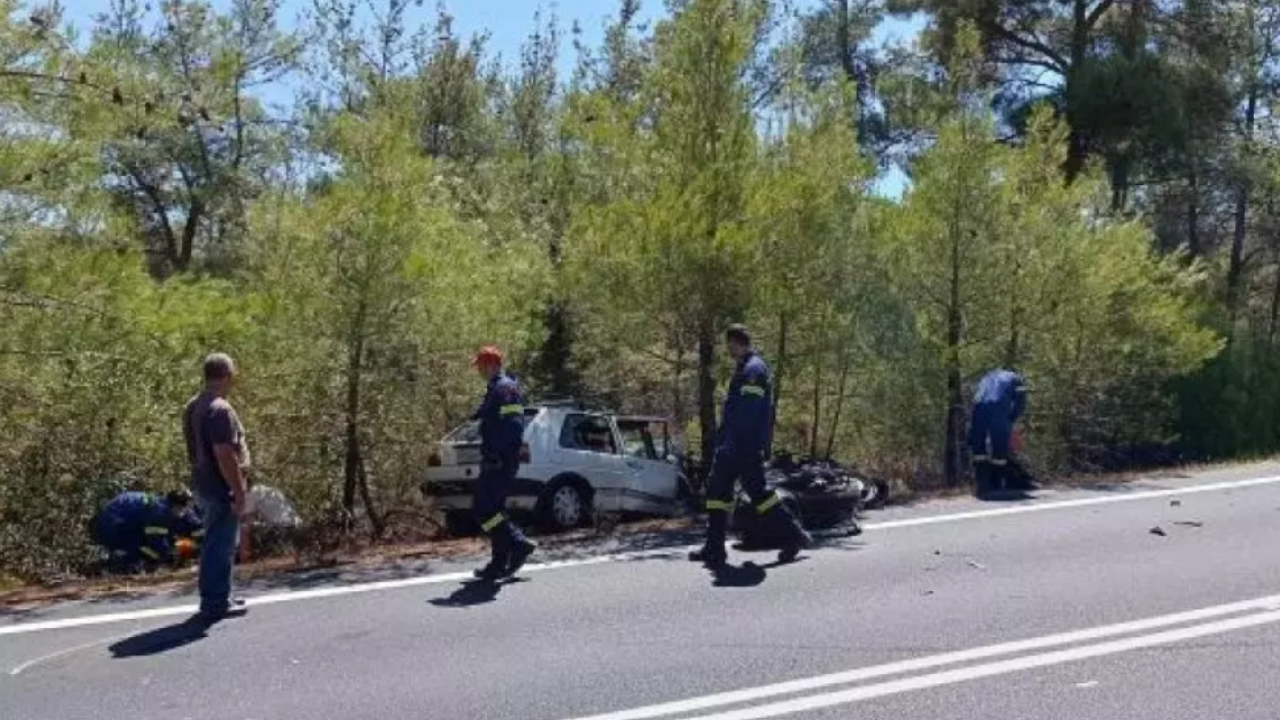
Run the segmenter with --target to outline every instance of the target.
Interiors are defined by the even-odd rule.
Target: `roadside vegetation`
[[[777,448],[852,461],[920,489],[961,486],[966,405],[974,378],[996,364],[1016,363],[1032,389],[1024,452],[1041,473],[1074,473],[1271,454],[1280,442],[1280,0],[982,0],[667,0],[661,11],[620,0],[601,34],[530,9],[530,35],[517,56],[499,56],[483,36],[461,37],[444,9],[432,14],[409,0],[313,0],[298,21],[274,0],[112,0],[90,26],[69,28],[55,6],[0,0],[0,575],[31,582],[79,574],[93,558],[86,523],[100,504],[123,488],[169,489],[186,481],[178,412],[197,387],[200,356],[214,348],[233,354],[243,375],[233,398],[246,424],[258,480],[282,489],[315,524],[347,525],[374,541],[424,525],[416,482],[437,437],[469,414],[481,388],[467,362],[479,344],[501,343],[534,396],[576,396],[677,420],[689,452],[704,456],[727,366],[716,343],[727,322],[748,322],[778,376]],[[915,43],[881,44],[873,30],[893,18],[926,23]]]

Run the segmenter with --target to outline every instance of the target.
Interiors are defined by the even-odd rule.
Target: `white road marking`
[[[1123,502],[1155,499],[1261,486],[1280,483],[1280,475],[1246,480],[1230,481],[1168,489],[1142,491],[1068,500],[1020,505],[1010,507],[941,515],[901,519],[863,525],[864,530],[879,530],[904,528],[975,519],[1102,505]]]
[[[887,530],[1046,511],[1066,509],[1255,487],[1280,483],[1280,476],[1269,477],[1075,499],[870,523],[862,525],[864,531]],[[249,598],[248,605],[255,606],[406,588],[465,580],[471,578],[470,572],[454,572],[383,581],[360,583],[308,590],[273,593]],[[194,613],[198,608],[193,604],[44,621],[37,621],[0,626],[0,636],[21,634],[167,617]],[[686,546],[606,555],[586,558],[527,565],[522,572],[536,572],[682,554],[698,546]]]
[[[955,669],[828,693],[809,696],[771,704],[688,718],[685,720],[760,720],[847,704],[885,696],[921,690],[968,681],[1175,643],[1280,622],[1280,611],[1272,611],[1124,639]]]
[[[1041,650],[1069,644],[1101,640],[1246,613],[1268,613],[1280,610],[1280,594],[1265,597],[1131,621],[912,659],[836,673],[757,687],[580,718],[573,720],[646,720],[815,690],[858,682],[1002,656]]]
[[[44,655],[25,662],[13,668],[9,674],[14,677],[39,664],[83,650],[97,646],[128,638],[130,634],[114,636],[85,643]]]

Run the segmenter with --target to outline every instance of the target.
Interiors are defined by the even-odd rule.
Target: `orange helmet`
[[[475,366],[490,365],[501,365],[504,358],[502,351],[496,346],[486,346],[479,350],[473,362]]]

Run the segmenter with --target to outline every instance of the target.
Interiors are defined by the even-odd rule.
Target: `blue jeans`
[[[230,497],[224,494],[212,495],[198,492],[196,499],[203,513],[205,534],[201,545],[198,578],[202,610],[219,611],[229,607],[235,554],[239,545],[240,522],[233,512]]]

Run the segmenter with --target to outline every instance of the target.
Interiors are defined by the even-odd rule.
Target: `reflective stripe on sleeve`
[[[748,395],[760,397],[764,397],[766,395],[766,391],[764,387],[756,385],[743,385],[740,392],[744,395]]]
[[[155,526],[153,525],[144,527],[144,534],[149,536],[164,535],[169,535],[169,528],[162,526]]]
[[[517,415],[521,414],[525,411],[523,405],[517,404],[511,404],[507,405],[500,406],[499,412],[500,416]]]
[[[506,520],[505,515],[501,512],[496,513],[482,524],[482,530],[487,533],[491,531],[500,525]]]
[[[781,502],[781,497],[775,492],[773,492],[770,497],[760,503],[756,509],[759,514],[764,514],[770,511]]]
[[[729,511],[732,507],[733,503],[731,501],[719,500],[707,500],[705,503],[706,510],[711,511]]]

